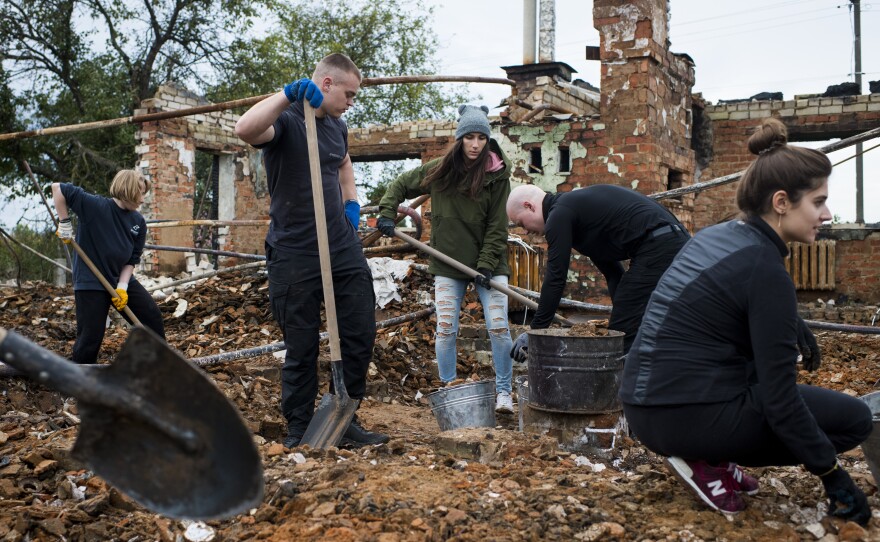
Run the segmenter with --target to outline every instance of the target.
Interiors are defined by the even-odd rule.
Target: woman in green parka
[[[454,143],[443,156],[404,173],[392,182],[380,202],[380,216],[377,225],[383,234],[393,237],[397,208],[404,200],[430,193],[432,225],[430,242],[432,247],[480,273],[474,281],[482,305],[491,342],[496,378],[496,412],[513,413],[513,405],[511,396],[512,362],[510,354],[512,343],[507,318],[508,304],[507,295],[489,287],[490,279],[506,285],[510,271],[507,261],[507,224],[506,203],[510,190],[510,163],[498,144],[491,138],[487,107],[462,106]],[[435,305],[437,317],[435,348],[440,378],[445,384],[456,379],[456,343],[461,305],[470,277],[450,266],[432,257],[428,269],[435,277]]]

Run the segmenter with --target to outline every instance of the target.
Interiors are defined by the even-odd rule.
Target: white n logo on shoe
[[[726,489],[723,486],[722,480],[714,480],[706,484],[711,490],[711,494],[713,497],[717,497],[726,493]]]

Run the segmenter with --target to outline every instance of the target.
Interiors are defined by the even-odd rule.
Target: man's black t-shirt
[[[290,252],[313,255],[318,253],[313,197],[303,107],[302,102],[296,102],[283,112],[274,123],[275,136],[270,142],[255,146],[262,149],[267,173],[270,198],[270,224],[266,240],[270,246]],[[355,230],[345,215],[338,173],[340,166],[348,152],[346,123],[340,119],[328,115],[316,119],[317,134],[329,244],[332,254],[360,242]]]

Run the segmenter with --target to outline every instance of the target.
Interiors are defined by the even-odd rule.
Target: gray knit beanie
[[[489,108],[486,105],[478,107],[467,105],[461,105],[458,109],[460,116],[455,134],[455,140],[461,139],[464,135],[474,132],[483,134],[488,137],[491,137],[490,125],[488,119]]]

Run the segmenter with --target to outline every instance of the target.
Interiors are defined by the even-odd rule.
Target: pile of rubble
[[[753,469],[761,484],[759,495],[747,499],[748,510],[730,519],[702,506],[662,468],[661,460],[625,436],[609,459],[563,452],[550,437],[519,433],[516,416],[498,416],[498,428],[440,432],[424,397],[439,385],[433,365],[433,318],[379,330],[370,371],[370,389],[358,413],[365,425],[392,435],[390,443],[358,450],[286,450],[280,443],[286,429],[278,411],[280,358],[270,355],[215,365],[205,369],[224,394],[237,405],[254,434],[264,466],[266,493],[261,506],[229,520],[194,523],[161,518],[137,505],[69,457],[79,421],[76,402],[32,381],[15,377],[0,382],[0,540],[306,540],[398,542],[412,540],[812,540],[866,540],[880,537],[880,519],[875,518],[867,530],[826,517],[820,481],[797,467]],[[270,344],[282,340],[268,307],[266,275],[257,269],[220,276],[168,293],[160,303],[170,344],[190,358]],[[73,301],[69,291],[35,283],[20,289],[0,288],[0,326],[13,329],[63,356],[70,354],[75,332]],[[824,363],[816,373],[801,372],[800,380],[859,396],[875,390],[880,336],[818,332]],[[401,298],[376,313],[379,320],[418,311],[433,290],[430,277],[413,271],[402,283]],[[860,450],[841,456],[880,517],[876,485]],[[477,362],[474,352],[461,352],[459,374],[491,379],[491,368]],[[110,328],[102,350],[101,361],[110,363],[127,335],[123,328]],[[475,295],[468,294],[462,323],[479,324],[483,314]],[[321,355],[323,383],[327,381],[325,348]]]

